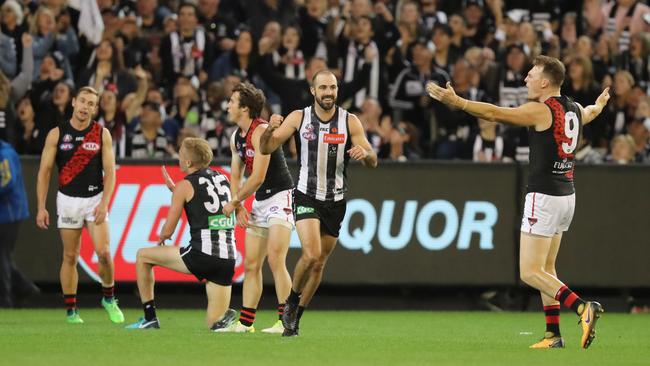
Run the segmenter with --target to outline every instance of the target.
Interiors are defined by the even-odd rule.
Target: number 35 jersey
[[[192,199],[185,203],[184,207],[190,228],[190,242],[191,248],[208,255],[224,259],[236,259],[235,225],[234,214],[227,218],[223,213],[223,206],[232,199],[229,183],[226,177],[222,174],[206,168],[187,175],[184,179],[191,183],[194,191]]]
[[[582,134],[582,118],[580,110],[577,104],[565,96],[551,97],[544,102],[550,110],[552,115],[552,125],[544,131],[536,131],[533,126],[528,129],[530,148],[530,161],[527,191],[557,196],[571,195],[575,192],[573,178],[576,151]]]

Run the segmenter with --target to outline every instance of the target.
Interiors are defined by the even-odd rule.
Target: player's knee
[[[102,264],[106,264],[110,263],[111,259],[110,251],[107,247],[106,249],[102,249],[97,251],[96,253],[98,258],[98,262]]]
[[[314,266],[319,259],[320,257],[320,249],[316,249],[312,250],[304,250],[302,254],[302,257],[303,261],[307,263],[309,267],[310,267]]]
[[[320,259],[314,263],[314,264],[312,268],[312,272],[321,273],[323,272],[325,266],[326,260]]]
[[[269,266],[273,272],[277,271],[278,270],[283,270],[287,267],[286,266],[285,256],[280,253],[269,253],[268,256],[268,260]]]
[[[258,260],[246,260],[244,266],[246,274],[247,273],[257,273],[261,270],[262,266],[262,262]]]
[[[63,256],[63,264],[71,266],[76,266],[77,264],[79,253],[74,251],[64,251]]]
[[[532,286],[537,283],[538,278],[540,277],[539,275],[539,271],[535,270],[531,268],[522,268],[520,272],[520,279],[525,283]]]

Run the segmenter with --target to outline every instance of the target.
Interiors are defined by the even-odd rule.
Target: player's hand
[[[38,211],[36,219],[36,223],[39,228],[43,229],[47,229],[49,225],[49,214],[47,210],[46,209],[42,209]]]
[[[272,132],[273,131],[280,127],[282,123],[284,118],[280,115],[278,114],[274,114],[270,117],[267,129]]]
[[[247,228],[250,227],[249,220],[249,214],[247,210],[243,207],[239,205],[236,209],[236,213],[237,225],[243,228]]]
[[[365,149],[359,145],[356,145],[347,151],[351,158],[358,161],[363,160],[369,155],[369,152]]]
[[[227,217],[230,217],[231,215],[236,209],[240,205],[239,201],[234,200],[229,202],[225,205],[224,206],[222,210],[223,214]]]
[[[164,179],[166,185],[172,193],[175,187],[175,184],[169,175],[167,171],[165,166],[163,165],[161,168],[161,169]]]
[[[432,82],[428,82],[426,86],[426,90],[430,97],[446,105],[451,106],[456,106],[455,104],[459,98],[456,94],[450,82],[447,82],[445,89],[441,87]]]
[[[158,241],[157,245],[160,246],[164,246],[166,245],[165,241],[171,238],[169,237],[171,236],[166,236],[161,234]]]
[[[100,203],[100,204],[96,206],[93,213],[95,218],[95,224],[100,224],[104,223],[107,215],[107,208],[104,204]]]
[[[606,87],[603,91],[599,96],[596,101],[596,105],[601,109],[605,107],[610,97],[609,92],[609,87]]]

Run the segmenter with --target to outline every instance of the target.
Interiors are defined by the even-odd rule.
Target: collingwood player
[[[583,300],[556,277],[555,264],[563,232],[568,230],[575,210],[575,191],[573,181],[575,151],[582,132],[582,126],[594,120],[606,105],[609,98],[608,87],[603,91],[594,104],[584,108],[559,92],[565,76],[565,66],[557,59],[545,56],[537,56],[525,80],[530,102],[515,108],[498,107],[490,104],[470,101],[457,96],[449,83],[443,88],[432,83],[427,84],[427,91],[431,97],[449,106],[460,109],[476,117],[508,124],[528,127],[530,147],[530,168],[520,238],[520,271],[522,281],[540,291],[546,317],[547,326],[544,339],[530,348],[560,348],[565,346],[559,330],[559,315],[560,303],[571,309],[579,316],[582,329],[581,347],[588,348],[594,339],[596,321],[604,310],[598,302]]]
[[[260,137],[266,128],[267,122],[259,117],[265,102],[265,97],[262,91],[247,82],[236,85],[234,89],[228,105],[229,119],[237,123],[239,127],[231,139],[232,160],[231,165],[231,187],[233,198],[224,208],[224,212],[227,216],[237,208],[242,208],[241,203],[251,195],[255,195],[249,220],[238,215],[238,222],[248,222],[246,233],[244,266],[245,270],[242,305],[239,320],[230,327],[220,330],[224,332],[255,332],[253,325],[255,320],[257,307],[262,293],[262,266],[267,255],[269,264],[274,280],[278,304],[278,311],[280,318],[284,308],[284,300],[288,297],[291,286],[291,279],[286,267],[286,259],[292,230],[294,226],[292,190],[293,182],[286,163],[282,149],[278,149],[270,155],[259,154]],[[282,333],[284,329],[279,319],[273,326],[262,330],[265,333]],[[248,179],[240,185],[244,172],[248,175]]]
[[[377,167],[377,157],[368,141],[364,130],[358,118],[336,105],[338,87],[335,75],[328,70],[321,70],[313,75],[310,90],[314,98],[314,105],[290,113],[284,121],[280,115],[273,115],[270,119],[269,125],[261,137],[260,150],[263,154],[271,154],[293,135],[297,145],[299,168],[299,177],[294,193],[296,225],[302,248],[302,254],[295,267],[291,292],[286,302],[282,319],[284,329],[283,336],[298,336],[299,321],[320,283],[325,263],[335,247],[346,208],[345,196],[347,191],[346,170],[350,158],[360,161],[366,166]]]
[[[212,151],[207,141],[197,138],[185,138],[179,151],[179,163],[181,170],[188,175],[177,184],[173,182],[163,166],[163,173],[167,187],[173,192],[171,205],[164,225],[159,235],[159,246],[139,249],[137,253],[136,266],[138,288],[145,315],[135,323],[128,325],[127,329],[158,329],[160,325],[156,312],[154,297],[154,279],[153,266],[159,266],[186,274],[192,274],[200,280],[206,280],[207,307],[206,324],[212,330],[217,330],[231,325],[235,321],[236,311],[228,309],[230,301],[232,279],[234,272],[236,253],[234,227],[234,217],[223,214],[223,207],[232,199],[229,184],[225,176],[208,168],[213,156]],[[165,241],[171,239],[184,208],[190,228],[190,243],[185,247],[165,246]]]
[[[67,313],[66,321],[71,324],[83,324],[76,303],[76,295],[78,283],[77,265],[81,241],[82,227],[86,227],[92,239],[95,252],[98,258],[99,274],[102,286],[103,296],[101,303],[108,313],[110,321],[122,324],[124,317],[114,296],[114,268],[109,246],[108,205],[115,186],[115,163],[110,132],[92,119],[98,108],[99,95],[97,91],[90,87],[82,87],[72,101],[73,111],[71,119],[50,131],[47,136],[40,163],[37,182],[37,201],[38,211],[36,219],[37,226],[42,229],[47,229],[50,224],[49,214],[46,208],[46,201],[51,174],[55,161],[59,172],[56,204],[58,217],[57,224],[63,244],[63,257],[60,273],[60,280]]]

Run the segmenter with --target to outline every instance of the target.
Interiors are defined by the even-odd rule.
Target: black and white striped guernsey
[[[347,179],[346,170],[349,160],[349,155],[347,151],[351,146],[348,122],[349,115],[347,111],[337,106],[333,118],[328,121],[322,121],[317,117],[313,105],[303,109],[301,125],[295,135],[299,166],[299,175],[296,189],[301,192],[320,201],[339,201],[345,198],[345,194],[347,190]]]
[[[224,259],[236,259],[234,224],[235,224],[234,214],[229,217],[225,216],[222,211],[224,205],[231,200],[231,193],[229,183],[225,176],[208,168],[197,171],[184,177],[192,184],[194,192],[192,199],[185,203],[184,207],[190,228],[190,244],[193,249],[208,255]]]

